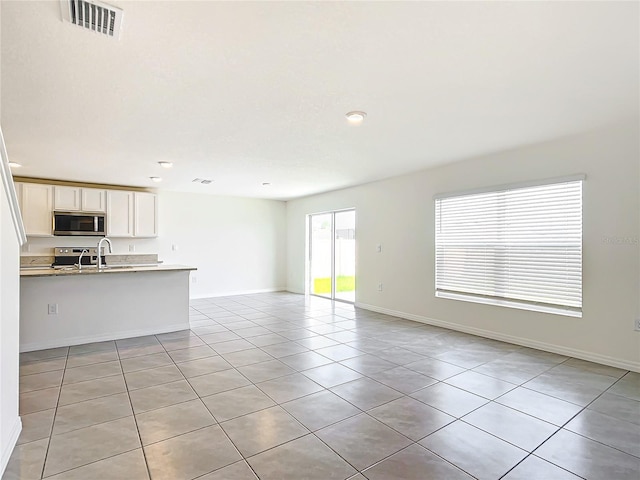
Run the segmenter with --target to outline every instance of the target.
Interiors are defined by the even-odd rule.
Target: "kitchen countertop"
[[[133,266],[123,265],[118,265],[104,268],[99,271],[96,267],[84,266],[81,271],[75,268],[63,269],[55,269],[51,267],[35,268],[22,268],[20,272],[20,277],[64,276],[73,275],[89,275],[102,274],[125,273],[152,272],[183,271],[197,270],[193,267],[180,265],[137,265]]]

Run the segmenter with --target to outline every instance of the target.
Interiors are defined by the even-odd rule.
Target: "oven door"
[[[82,212],[54,212],[54,235],[59,236],[105,236],[105,214]]]

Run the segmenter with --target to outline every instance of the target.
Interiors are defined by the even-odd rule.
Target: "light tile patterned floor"
[[[613,368],[361,310],[350,305],[285,293],[276,293],[196,300],[190,308],[191,330],[22,354],[20,408],[24,429],[3,479],[181,480],[388,479],[600,479],[640,479],[640,375]]]

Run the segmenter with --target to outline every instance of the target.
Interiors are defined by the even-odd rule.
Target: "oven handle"
[[[98,232],[98,215],[94,216],[94,232]]]

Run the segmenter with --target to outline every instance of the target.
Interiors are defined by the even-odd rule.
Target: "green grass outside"
[[[336,286],[337,292],[350,292],[355,290],[355,276],[338,276],[337,279]],[[318,294],[331,294],[331,278],[313,278],[313,293]]]

